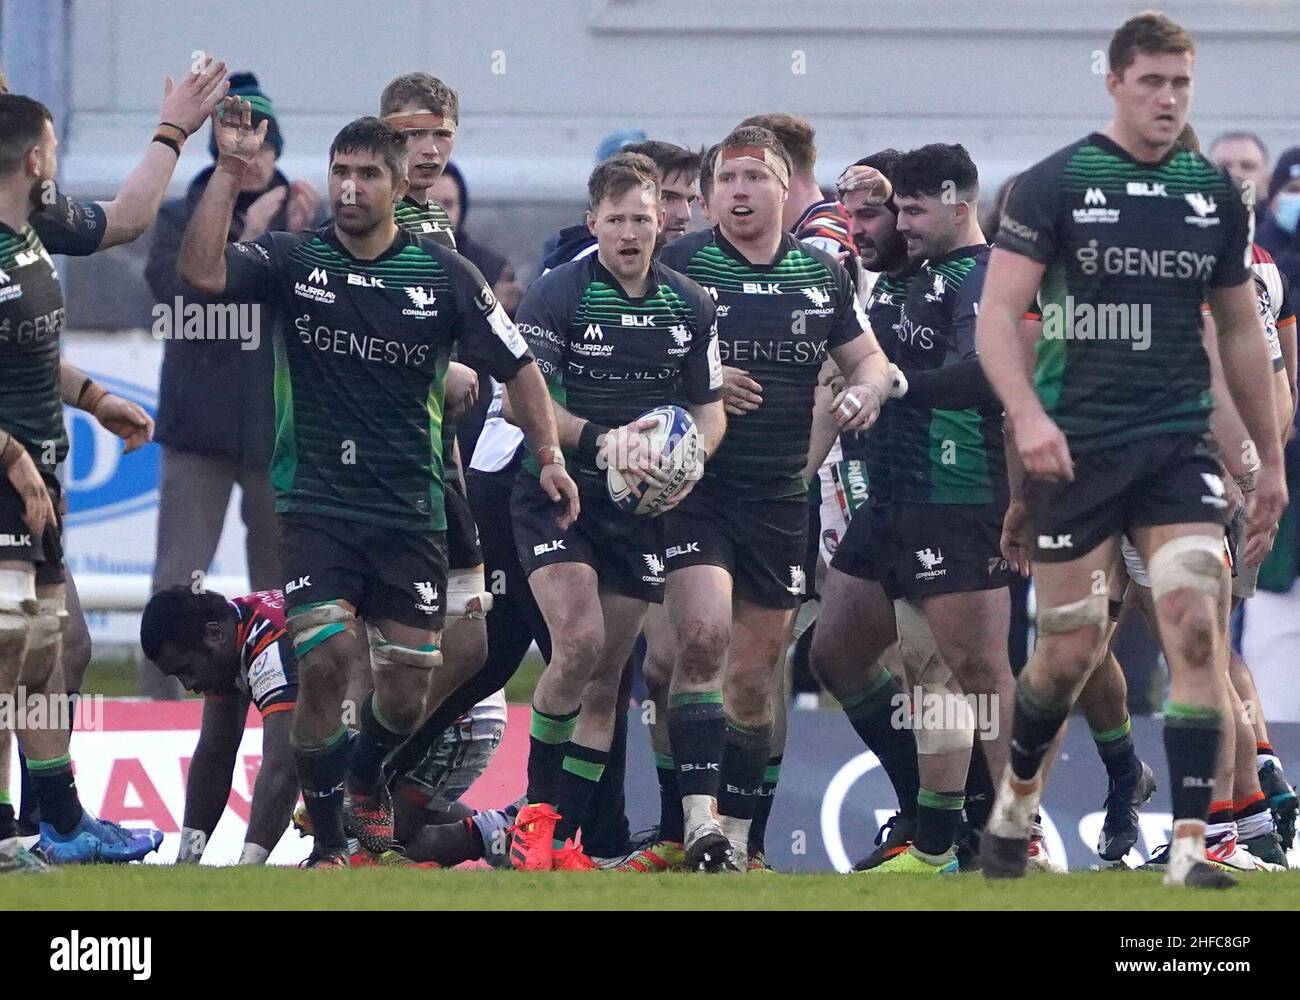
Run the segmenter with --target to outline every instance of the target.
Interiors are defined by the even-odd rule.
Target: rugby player
[[[963,695],[977,695],[998,705],[999,716],[1009,715],[1012,684],[1005,639],[1010,609],[1007,571],[998,543],[1006,503],[1006,478],[1002,462],[1001,411],[982,377],[974,349],[974,320],[988,251],[974,210],[978,196],[978,172],[963,147],[933,144],[900,156],[892,171],[898,228],[907,245],[907,258],[921,266],[911,275],[893,334],[884,341],[900,374],[897,396],[887,408],[888,436],[877,439],[888,463],[888,496],[857,512],[833,559],[824,597],[823,628],[834,607],[833,627],[814,639],[814,656],[838,657],[824,667],[828,674],[847,674],[855,687],[863,687],[863,663],[873,663],[898,636],[909,685],[921,689],[922,705],[913,704],[913,719],[923,718],[928,703],[943,707],[941,727],[915,726],[916,748],[920,755],[915,832],[910,848],[868,869],[870,872],[944,873],[957,870],[955,844],[965,800],[975,718]],[[892,683],[886,670],[867,671],[867,689],[853,692],[864,702],[861,711],[888,716],[902,699],[890,694]],[[1006,731],[990,715],[981,748],[995,773],[1005,761]],[[929,630],[910,624],[919,611]]]
[[[1250,670],[1234,647],[1231,652],[1230,678],[1243,702],[1252,709],[1251,719],[1256,739],[1256,762],[1260,783],[1268,799],[1283,847],[1289,849],[1293,841],[1300,803],[1271,744],[1266,720]],[[1277,350],[1281,355],[1282,367],[1287,373],[1292,415],[1279,415],[1285,438],[1290,436],[1298,394],[1296,383],[1296,326],[1288,280],[1267,250],[1256,243],[1253,247],[1252,269],[1266,331],[1270,336],[1270,350],[1276,372],[1278,368]],[[1216,166],[1227,169],[1232,178],[1247,192],[1253,192],[1256,205],[1261,191],[1268,191],[1268,151],[1258,136],[1248,132],[1230,132],[1217,137],[1210,146],[1209,158]],[[1275,404],[1285,396],[1276,393]]]
[[[280,591],[260,592],[228,600],[222,594],[176,586],[153,595],[143,610],[140,628],[141,648],[166,676],[176,676],[187,690],[204,695],[201,731],[186,777],[186,804],[177,863],[199,863],[226,806],[250,702],[262,716],[262,758],[254,789],[240,864],[263,864],[285,831],[299,791],[290,739],[291,717],[299,689],[296,662],[284,623],[284,597]]]
[[[692,869],[719,871],[745,867],[749,830],[769,757],[773,723],[772,693],[805,584],[807,485],[800,475],[808,452],[814,389],[828,352],[848,378],[831,405],[840,429],[857,430],[872,424],[889,389],[888,365],[859,306],[848,274],[831,255],[799,243],[781,224],[793,163],[775,135],[761,127],[735,129],[722,143],[713,163],[710,209],[718,226],[680,239],[660,253],[662,260],[703,284],[718,304],[719,342],[725,363],[746,368],[763,391],[758,407],[733,418],[728,435],[693,493],[665,516],[668,580],[665,605],[678,648],[670,691],[668,723],[685,819],[685,864]]]
[[[856,733],[878,757],[897,794],[899,809],[878,838],[876,850],[855,865],[856,871],[872,868],[906,850],[915,835],[917,796],[920,786],[914,730],[890,724],[897,707],[906,696],[883,662],[877,670],[865,669],[859,646],[858,610],[870,600],[872,584],[833,567],[834,557],[860,504],[853,506],[856,490],[845,466],[836,464],[829,469],[831,503],[823,503],[822,548],[828,569],[820,588],[822,603],[812,644],[812,667],[817,676],[840,703]],[[898,213],[892,191],[884,202],[859,173],[841,191],[841,200],[850,218],[850,233],[863,270],[875,278],[864,306],[873,331],[888,356],[895,338],[909,284],[922,262],[909,260],[906,243],[896,225]],[[861,470],[870,504],[884,504],[889,498],[890,474],[888,437],[892,408],[884,408],[872,429],[862,435]],[[865,166],[891,179],[901,153],[888,148],[858,161],[854,166]]]
[[[142,159],[111,201],[83,203],[69,199],[50,178],[31,214],[30,222],[50,254],[84,256],[135,240],[153,224],[186,138],[200,127],[229,87],[225,77],[226,63],[204,57],[179,84],[165,76],[159,126]],[[78,691],[90,656],[90,638],[72,577],[65,571],[65,616],[62,631],[61,664],[64,684],[71,698]],[[20,832],[39,832],[40,814],[25,757],[20,756],[24,799],[18,821]],[[104,396],[97,386],[94,395],[101,397],[94,410],[102,424],[107,414],[133,412],[128,422],[138,430],[143,411],[113,395]],[[11,749],[7,741],[0,740],[0,773],[7,780]],[[77,405],[76,394],[84,384],[84,375],[72,385],[73,398],[64,397],[66,405]],[[0,795],[0,816],[11,810],[5,789]],[[0,93],[8,93],[7,82],[0,72]],[[71,379],[65,366],[65,389]],[[151,420],[146,440],[153,438]]]
[[[1205,831],[1219,739],[1223,681],[1218,670],[1218,606],[1227,602],[1228,572],[1221,553],[1228,506],[1220,466],[1203,440],[1209,428],[1209,365],[1202,342],[1201,303],[1208,300],[1217,328],[1225,379],[1262,463],[1248,514],[1247,562],[1262,559],[1287,496],[1270,398],[1257,392],[1269,369],[1248,271],[1250,214],[1235,184],[1194,151],[1175,149],[1191,99],[1194,45],[1186,30],[1150,11],[1126,21],[1111,40],[1106,85],[1116,107],[1110,124],[1025,171],[1011,192],[980,304],[977,338],[984,370],[1006,409],[1026,475],[1025,492],[1039,605],[1038,644],[1017,685],[1011,756],[981,848],[983,869],[989,877],[1016,877],[1026,870],[1029,831],[1042,791],[1040,766],[1105,642],[1108,591],[1121,533],[1128,533],[1150,570],[1157,615],[1172,675],[1164,723],[1174,821],[1165,884],[1228,887],[1235,880],[1205,860]],[[1078,303],[1096,315],[1148,316],[1150,336],[1107,339],[1074,336]],[[1016,324],[1042,287],[1045,339],[1039,344],[1035,391],[1019,359]]]
[[[299,779],[315,833],[311,866],[347,867],[348,859],[342,821],[344,786],[348,793],[349,824],[366,850],[381,855],[393,841],[393,813],[380,762],[422,718],[430,673],[442,661],[437,646],[445,609],[447,575],[439,436],[446,362],[454,340],[478,352],[495,376],[516,388],[516,415],[541,459],[540,486],[570,522],[578,513],[577,489],[565,471],[543,379],[519,334],[473,266],[438,242],[398,229],[393,207],[407,191],[405,139],[391,126],[377,118],[358,119],[339,132],[330,150],[330,194],[335,219],[315,232],[265,234],[252,243],[224,244],[238,183],[266,128],[253,132],[248,102],[227,98],[213,124],[219,151],[217,168],[187,229],[177,267],[181,276],[206,294],[239,296],[272,304],[277,318],[277,437],[272,473],[281,525],[288,630],[299,662],[300,686],[292,733]],[[342,712],[346,683],[369,659],[376,691],[361,707],[361,733],[351,754]]]
[[[57,165],[57,143],[48,109],[33,99],[5,93],[0,96],[0,266],[5,276],[0,299],[0,451],[0,467],[6,474],[0,486],[0,690],[11,699],[18,687],[47,703],[66,695],[60,661],[62,619],[66,615],[59,506],[62,492],[55,473],[69,449],[62,409],[64,393],[58,343],[65,314],[62,290],[47,250],[29,219],[51,196]],[[129,831],[91,816],[80,805],[72,772],[69,730],[53,726],[18,732],[41,813],[40,850],[53,863],[138,860],[158,847],[163,836],[156,830]],[[20,860],[11,811],[0,834],[0,867],[38,868],[28,857]],[[78,396],[93,382],[83,377]],[[9,736],[0,732],[7,758]]]
[[[529,870],[590,868],[593,864],[581,851],[578,832],[608,756],[617,708],[619,681],[649,603],[661,602],[664,570],[661,521],[620,511],[609,498],[605,470],[615,468],[638,489],[664,476],[645,449],[641,413],[678,400],[696,420],[705,457],[715,451],[725,430],[713,303],[699,286],[653,260],[661,219],[656,165],[645,155],[622,152],[597,166],[589,181],[589,227],[598,240],[597,252],[551,270],[530,288],[519,308],[519,324],[551,386],[561,443],[570,452],[583,496],[583,512],[573,525],[557,531],[548,505],[534,495],[535,461],[524,461],[511,503],[518,554],[553,641],[552,655],[533,695],[526,806],[520,811],[510,854],[516,867]],[[694,477],[676,499],[688,497]]]

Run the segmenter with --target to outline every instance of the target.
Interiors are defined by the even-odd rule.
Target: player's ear
[[[405,196],[409,188],[409,181],[406,174],[396,178],[394,189],[393,203],[395,204],[401,201]]]
[[[1106,75],[1105,82],[1107,91],[1110,96],[1115,97],[1118,88],[1122,81],[1121,77],[1113,71],[1108,71]]]
[[[586,223],[589,231],[594,237],[596,234],[596,218],[594,213],[589,209],[586,214]],[[662,228],[662,216],[661,214],[660,224]]]

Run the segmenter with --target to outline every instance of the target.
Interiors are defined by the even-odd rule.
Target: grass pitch
[[[498,910],[542,909],[653,910],[855,910],[1181,910],[1185,909],[1300,910],[1300,872],[1245,875],[1236,889],[1220,892],[1164,889],[1156,873],[1085,872],[1062,876],[1035,875],[1013,883],[991,883],[977,874],[920,879],[907,876],[847,876],[828,874],[717,876],[592,873],[529,874],[483,870],[445,871],[382,869],[325,872],[270,868],[173,867],[137,865],[63,869],[48,876],[0,876],[0,908],[23,910],[361,909]]]

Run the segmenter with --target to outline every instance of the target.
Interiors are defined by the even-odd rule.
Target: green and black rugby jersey
[[[29,220],[49,253],[70,256],[85,256],[95,253],[100,247],[107,229],[106,215],[102,206],[94,202],[78,202],[57,191],[54,199],[40,211],[32,214]]]
[[[395,221],[400,228],[421,236],[425,236],[450,249],[456,250],[454,230],[446,212],[440,204],[431,198],[423,205],[416,201],[409,194],[395,204]]]
[[[1014,186],[997,237],[998,246],[1047,265],[1039,296],[1043,312],[1043,333],[1038,345],[1035,384],[1044,407],[1066,435],[1073,452],[1080,453],[1162,433],[1202,434],[1208,430],[1211,406],[1209,365],[1202,339],[1201,306],[1210,288],[1237,285],[1250,278],[1251,214],[1236,184],[1198,153],[1172,149],[1159,163],[1141,164],[1108,137],[1095,133],[1053,154],[1021,175]]]
[[[557,402],[575,415],[609,428],[627,424],[654,407],[672,403],[684,406],[720,400],[722,381],[713,301],[698,284],[659,262],[652,262],[647,295],[637,298],[630,297],[594,253],[549,270],[529,288],[517,312],[518,329],[525,338]],[[590,457],[568,454],[570,472],[583,492],[605,494],[605,474]],[[523,465],[534,476],[539,470],[531,453]]]
[[[889,460],[892,467],[891,498],[911,502],[954,504],[988,504],[1006,500],[1006,480],[1001,406],[995,402],[973,409],[941,409],[922,405],[909,396],[888,402],[886,409],[891,410]],[[929,260],[912,276],[890,347],[890,359],[905,371],[931,371],[975,358],[975,323],[990,247],[980,244],[954,249],[942,257]]]
[[[48,252],[33,227],[27,224],[19,233],[0,222],[0,427],[18,439],[42,471],[52,474],[66,456],[68,446],[60,390],[60,336],[66,314],[61,286]]]
[[[680,237],[661,250],[658,260],[701,284],[716,303],[720,363],[747,371],[763,388],[763,402],[755,411],[728,418],[727,433],[717,452],[707,463],[703,479],[738,500],[806,497],[807,487],[800,476],[808,454],[814,393],[818,375],[829,350],[845,345],[869,328],[847,272],[832,256],[785,234],[771,264],[751,264],[716,228]]]
[[[468,345],[489,364],[492,376],[506,382],[531,360],[527,346],[477,270],[468,260],[427,238],[400,231],[389,249],[372,261],[353,258],[330,225],[300,233],[273,232],[226,248],[228,298],[270,303],[276,318],[276,440],[271,472],[279,512],[317,514],[408,530],[445,530],[440,429],[447,362],[454,341]]]
[[[420,236],[425,236],[450,249],[456,250],[455,236],[450,220],[442,206],[431,198],[424,206],[408,195],[395,204],[394,219],[399,228]],[[454,457],[455,422],[449,418],[444,418],[441,433],[445,483],[454,483],[460,481],[460,471]]]
[[[910,282],[921,266],[920,262],[910,263],[896,275],[881,273],[872,287],[865,305],[865,311],[875,337],[888,357],[893,361],[898,326]],[[889,500],[892,469],[890,458],[890,437],[893,406],[885,405],[871,428],[862,434],[862,458],[867,475],[869,498],[873,504]]]

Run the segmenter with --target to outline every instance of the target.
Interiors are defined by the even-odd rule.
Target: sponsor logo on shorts
[[[987,574],[991,576],[996,572],[1008,570],[1008,564],[1006,559],[999,557],[992,557],[988,559],[988,565]]]
[[[644,553],[642,557],[647,567],[649,572],[641,577],[643,582],[655,584],[660,584],[664,583],[665,565],[664,560],[654,553]]]
[[[946,575],[946,568],[937,568],[945,561],[941,550],[934,550],[928,548],[917,550],[915,554],[923,569],[914,576],[916,580],[930,580]]]
[[[1225,496],[1225,488],[1222,478],[1215,474],[1209,473],[1200,473],[1210,493],[1201,496],[1201,502],[1222,509],[1228,507],[1228,501]]]
[[[1063,534],[1054,536],[1044,535],[1038,536],[1037,544],[1040,549],[1047,550],[1058,550],[1073,547],[1072,534]]]
[[[533,552],[534,556],[541,556],[553,552],[565,550],[564,542],[562,539],[538,544],[533,547]]]
[[[286,596],[299,590],[311,587],[310,574],[301,577],[287,584],[284,589]]]
[[[700,553],[700,543],[696,542],[690,542],[683,545],[672,546],[666,549],[666,558],[669,560],[692,553]]]
[[[439,595],[437,586],[429,581],[415,581],[413,585],[421,602],[416,605],[418,610],[431,613],[438,610]]]
[[[838,547],[839,539],[838,532],[833,529],[825,529],[822,535],[822,544],[826,551],[832,556],[836,553]]]
[[[803,595],[806,591],[806,575],[805,570],[802,566],[790,565],[789,567],[791,583],[786,588],[791,594],[798,595]]]
[[[6,534],[0,534],[0,546],[7,547],[30,547],[32,543],[30,534]]]

